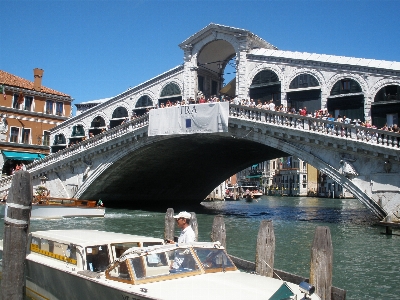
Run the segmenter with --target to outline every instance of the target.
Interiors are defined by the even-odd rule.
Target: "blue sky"
[[[83,0],[78,1],[48,0],[25,1],[17,0],[0,0],[1,9],[0,34],[0,69],[33,81],[33,68],[44,68],[43,85],[71,95],[77,103],[114,96],[178,65],[183,63],[183,53],[177,45],[210,23],[215,23],[249,30],[282,50],[299,51],[395,61],[400,61],[400,0],[313,0],[203,1],[197,0],[175,1],[171,0],[157,1],[99,0],[95,1]]]

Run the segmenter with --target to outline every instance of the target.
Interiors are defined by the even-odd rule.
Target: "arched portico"
[[[185,70],[184,96],[185,100],[190,98],[195,99],[200,90],[207,96],[218,95],[222,87],[223,78],[222,80],[223,70],[229,61],[236,56],[236,94],[240,97],[247,96],[247,91],[248,87],[247,82],[243,80],[246,76],[247,64],[246,54],[248,50],[261,47],[275,49],[275,47],[246,30],[239,29],[211,23],[194,35],[189,38],[179,45],[184,52],[185,62],[184,66]]]

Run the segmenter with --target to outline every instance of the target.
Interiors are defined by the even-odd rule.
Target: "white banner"
[[[177,106],[154,109],[150,110],[149,119],[148,135],[151,136],[161,135],[184,134],[203,133],[224,132],[228,132],[229,102],[217,102],[215,103],[209,103]]]

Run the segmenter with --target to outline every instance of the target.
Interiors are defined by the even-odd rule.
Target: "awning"
[[[259,178],[263,176],[261,175],[254,175],[250,176],[246,176],[246,178]]]
[[[220,94],[225,94],[230,96],[231,97],[235,97],[236,87],[236,78],[233,78],[231,81],[220,90]]]
[[[11,151],[4,151],[3,149],[2,154],[4,155],[5,159],[16,160],[35,160],[44,158],[45,156],[44,154],[36,153],[21,152]]]

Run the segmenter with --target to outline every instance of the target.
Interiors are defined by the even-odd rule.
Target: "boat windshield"
[[[161,280],[165,280],[189,275],[201,274],[201,269],[191,249],[183,247],[166,251],[154,252],[139,256],[135,255],[129,256],[124,260],[115,263],[111,268],[106,271],[106,275],[111,279],[122,281],[135,281],[135,284],[144,283],[148,281],[154,281],[154,278]]]
[[[106,278],[124,282],[130,282],[134,284],[165,280],[207,273],[231,271],[237,270],[224,249],[220,244],[213,243],[210,248],[211,243],[196,243],[196,245],[189,245],[181,246],[171,245],[155,246],[147,248],[134,248],[130,249],[117,260],[110,267],[106,272]]]
[[[202,265],[206,273],[215,272],[225,271],[236,270],[236,268],[226,253],[225,250],[221,249],[197,248],[193,248]]]

